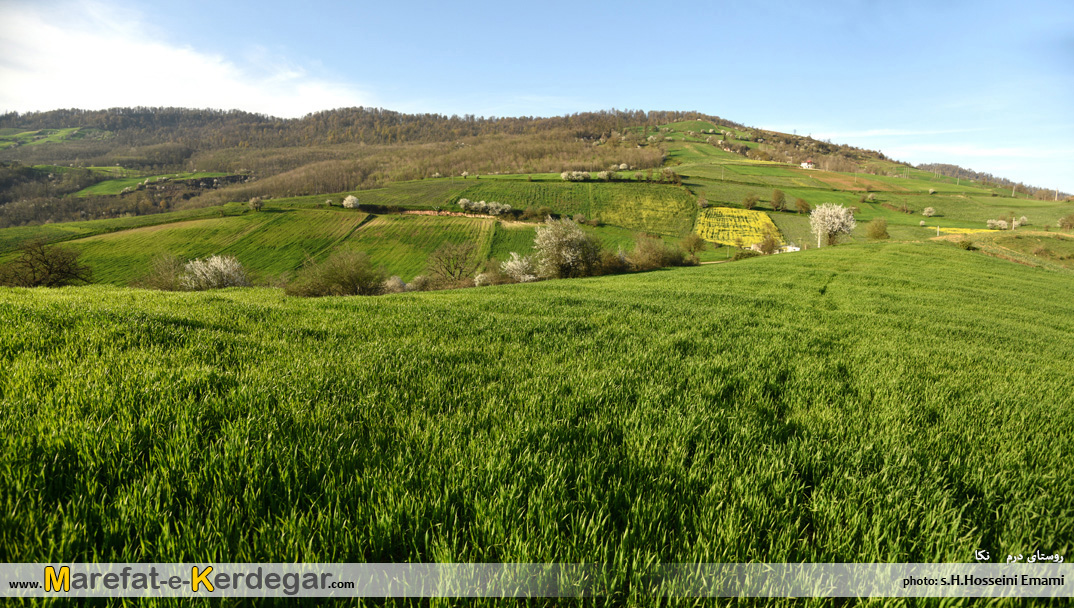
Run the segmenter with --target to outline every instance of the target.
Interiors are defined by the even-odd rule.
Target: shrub
[[[634,270],[645,271],[674,266],[683,266],[688,264],[685,252],[677,246],[667,244],[656,238],[642,237],[637,240],[634,251],[627,257]]]
[[[758,251],[750,249],[743,249],[736,252],[732,258],[731,257],[732,261],[756,257],[763,255]]]
[[[1073,213],[1059,219],[1056,225],[1061,229],[1067,230],[1074,229],[1074,213]]]
[[[286,292],[291,295],[307,297],[367,295],[376,295],[382,293],[386,282],[385,273],[381,268],[374,266],[364,252],[341,250],[334,253],[321,263],[308,262],[299,272],[295,279],[286,287]]]
[[[602,250],[601,254],[600,273],[606,275],[621,274],[631,271],[631,266],[628,257],[621,247],[617,251],[613,252],[609,250]]]
[[[603,181],[610,181],[614,178],[614,173],[609,171],[602,171],[598,173],[598,178]]]
[[[1030,224],[1030,222],[1027,217],[1023,215],[1018,221],[1019,226],[1025,226]]]
[[[151,261],[149,273],[139,281],[138,286],[151,289],[171,291],[177,291],[181,289],[180,278],[184,268],[184,262],[177,256],[164,254],[154,257]]]
[[[1041,257],[1051,257],[1051,251],[1042,245],[1035,247],[1032,253],[1036,256]]]
[[[997,220],[995,219],[987,220],[986,225],[988,229],[999,230],[1005,230],[1009,229],[1009,225],[1007,221],[1001,219]]]
[[[493,257],[487,262],[485,271],[474,278],[475,286],[490,285],[500,285],[514,282],[513,278],[503,272],[501,263]]]
[[[383,293],[391,294],[403,292],[407,290],[407,284],[398,276],[394,275],[384,281],[382,288]]]
[[[921,220],[920,222],[919,220],[919,226],[921,227],[925,227],[927,224],[925,220]]]
[[[510,252],[511,259],[503,262],[500,266],[502,272],[516,282],[531,282],[537,280],[537,271],[531,256],[521,256],[515,252]]]
[[[249,200],[248,204],[250,209],[254,211],[259,211],[263,208],[263,203],[261,197],[254,197]]]
[[[537,227],[534,241],[539,274],[548,277],[572,277],[591,276],[599,269],[601,248],[599,242],[596,238],[582,231],[580,227],[569,219],[554,220],[550,218],[542,225]]]
[[[811,232],[818,237],[818,247],[825,243],[829,245],[835,244],[841,234],[850,234],[856,226],[856,222],[850,210],[840,205],[825,203],[813,210],[810,215]]]
[[[751,194],[744,197],[743,202],[743,207],[748,210],[753,209],[759,201],[759,196]]]
[[[928,190],[928,194],[931,195],[935,194],[936,192],[936,190],[931,188]]]
[[[432,283],[428,276],[424,275],[417,275],[406,286],[405,290],[408,292],[417,291],[426,291],[430,289]]]
[[[357,209],[359,206],[359,202],[357,198],[353,195],[349,195],[345,197],[342,204],[344,208],[353,209]]]
[[[972,240],[966,238],[962,238],[957,243],[958,247],[964,250],[975,250],[976,248]]]
[[[197,291],[233,287],[244,287],[249,286],[249,281],[246,273],[240,262],[233,256],[214,255],[208,258],[191,260],[184,265],[183,270],[179,277],[179,285],[183,290]]]
[[[707,249],[708,243],[701,236],[696,233],[691,233],[680,241],[680,247],[694,257],[698,253]]]
[[[0,285],[23,287],[58,287],[81,283],[89,283],[92,277],[89,267],[77,261],[81,253],[69,249],[47,245],[45,239],[36,239],[22,243],[19,257],[0,269]]]
[[[457,204],[464,212],[497,216],[510,213],[514,210],[511,205],[497,202],[491,202],[479,201],[475,202],[465,198],[460,198]]]
[[[876,218],[868,223],[866,226],[866,231],[868,238],[875,240],[882,240],[890,238],[890,236],[887,230],[887,221],[883,218]]]
[[[561,179],[568,181],[588,181],[591,177],[589,172],[583,171],[565,171],[561,173]]]
[[[765,232],[764,236],[760,243],[757,244],[756,249],[761,253],[765,255],[773,255],[779,248],[779,242],[774,233],[769,230]]]
[[[798,214],[806,213],[810,213],[812,209],[808,202],[801,198],[796,198],[795,204],[796,206],[796,210]]]
[[[922,215],[926,217],[933,217],[935,214],[935,209],[932,207],[927,207],[922,211]]]

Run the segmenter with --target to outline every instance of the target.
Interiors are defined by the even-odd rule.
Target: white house
[[[800,164],[803,169],[815,169],[815,163],[811,160],[813,159],[808,159]]]

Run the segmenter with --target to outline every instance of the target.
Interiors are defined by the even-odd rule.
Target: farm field
[[[1003,554],[1036,548],[1070,556],[1074,547],[1074,468],[1066,449],[1074,440],[1069,361],[1074,359],[1074,274],[1024,267],[943,242],[856,245],[717,265],[633,275],[367,298],[297,299],[268,288],[168,294],[100,286],[47,290],[0,289],[0,500],[7,506],[0,544],[5,561],[114,561],[495,562],[593,562],[606,564],[595,585],[620,603],[635,603],[647,564],[683,562],[968,562],[978,546]]]
[[[416,275],[423,274],[429,256],[444,242],[459,243],[469,242],[475,245],[470,261],[471,269],[475,271],[486,259],[493,236],[494,219],[413,215],[383,215],[374,218],[341,243],[340,247],[366,252],[373,263],[386,269],[389,274],[399,276],[405,281],[409,281]]]
[[[309,257],[314,257],[346,238],[368,216],[358,211],[324,210],[269,210],[226,217],[207,218],[145,227],[89,237],[70,242],[67,246],[83,253],[81,260],[91,268],[96,282],[126,284],[135,282],[147,273],[153,258],[160,255],[174,255],[186,260],[220,254],[236,256],[256,280],[267,280],[282,273],[295,270]]]
[[[200,218],[232,216],[241,214],[247,209],[246,205],[229,204],[224,206],[186,210],[157,214],[107,219],[12,227],[0,229],[0,255],[16,250],[21,242],[42,238],[49,242],[61,242],[101,234],[142,227],[158,225]]]
[[[440,179],[421,180],[395,183],[385,188],[366,190],[351,193],[359,199],[360,204],[395,206],[410,208],[423,207],[445,207],[459,198],[458,194],[466,189],[470,184],[468,180],[444,178]],[[334,197],[337,204],[341,203],[343,197],[338,195]]]
[[[779,231],[767,214],[758,211],[739,209],[712,207],[699,211],[696,227],[696,232],[707,241],[727,245],[735,244],[736,239],[741,239],[744,245],[748,247],[763,240],[767,231],[775,234],[780,243],[784,243]]]
[[[510,204],[516,209],[548,207],[556,213],[572,216],[581,214],[590,219],[595,218],[605,223],[636,231],[679,237],[684,236],[692,230],[696,208],[696,199],[677,186],[631,182],[564,182],[557,177],[552,181],[538,181],[478,180],[455,198],[467,198],[475,201],[484,200]]]
[[[0,149],[20,145],[33,146],[48,143],[57,143],[71,138],[79,132],[79,128],[66,128],[62,129],[47,129],[27,131],[16,129],[4,129],[0,136]]]
[[[163,179],[180,180],[224,177],[227,173],[213,172],[182,172],[170,174],[110,179],[90,186],[79,191],[74,196],[114,195],[119,194],[126,188],[134,188],[148,179],[151,184]]]

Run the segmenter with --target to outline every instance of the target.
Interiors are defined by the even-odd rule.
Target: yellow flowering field
[[[784,244],[781,234],[769,216],[765,212],[733,208],[721,208],[715,207],[700,210],[694,231],[707,241],[729,245],[735,244],[735,238],[741,238],[744,245],[748,246],[763,240],[765,233],[769,231],[775,234],[780,244]]]
[[[994,230],[988,229],[964,228],[947,228],[941,227],[937,229],[942,233],[947,234],[969,234],[982,233],[995,232]]]

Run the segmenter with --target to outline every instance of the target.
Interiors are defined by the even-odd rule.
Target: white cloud
[[[251,49],[240,64],[224,56],[162,42],[152,36],[153,29],[128,10],[121,11],[99,3],[79,3],[61,7],[9,4],[3,7],[0,22],[0,48],[4,49],[0,62],[0,111],[27,111],[66,108],[99,109],[113,107],[148,106],[237,109],[284,117],[294,117],[325,109],[371,104],[369,96],[349,85],[311,76],[305,68],[269,54],[265,49]]]

